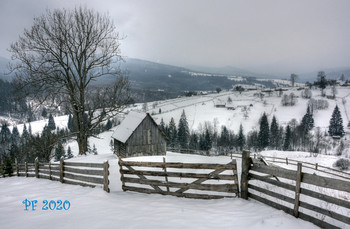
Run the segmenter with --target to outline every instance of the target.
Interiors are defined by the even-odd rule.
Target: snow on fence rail
[[[120,171],[123,191],[133,191],[150,194],[155,193],[166,195],[171,195],[180,197],[209,199],[214,199],[226,197],[238,197],[239,191],[236,160],[232,160],[229,164],[213,164],[191,163],[167,163],[163,157],[163,162],[139,162],[119,160]]]
[[[108,161],[101,163],[89,163],[71,162],[67,162],[62,158],[59,163],[41,163],[36,158],[35,163],[28,163],[18,164],[17,161],[11,166],[14,168],[14,174],[18,176],[33,177],[53,180],[54,181],[59,181],[63,183],[85,186],[91,187],[95,187],[98,185],[103,185],[103,189],[107,192],[110,191],[108,186],[109,184],[108,175],[109,177],[109,165]]]
[[[273,157],[267,156],[263,156],[264,160],[271,163],[280,164],[293,165],[297,166],[298,163],[303,163],[303,167],[306,168],[314,170],[318,172],[346,179],[350,180],[350,173],[331,168],[315,163],[305,162],[288,158]],[[254,158],[256,158],[256,154],[254,154]]]
[[[349,200],[350,188],[350,182],[316,175],[302,172],[302,163],[298,162],[296,171],[285,169],[275,165],[266,165],[263,160],[254,159],[250,158],[250,153],[244,150],[242,160],[242,174],[241,183],[242,191],[241,196],[246,199],[251,198],[295,216],[307,221],[309,221],[323,228],[342,228],[350,226],[350,204]]]

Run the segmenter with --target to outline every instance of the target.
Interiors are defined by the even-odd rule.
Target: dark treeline
[[[338,107],[335,108],[330,121],[330,126],[328,132],[322,132],[319,127],[315,128],[312,110],[308,106],[306,112],[302,119],[298,122],[296,119],[292,119],[285,127],[279,124],[275,116],[273,116],[270,122],[265,112],[261,117],[259,121],[259,130],[253,130],[245,134],[241,123],[238,133],[234,133],[225,126],[221,126],[220,132],[216,130],[215,123],[205,122],[196,133],[195,131],[190,132],[187,123],[185,112],[182,113],[178,126],[176,126],[175,121],[172,117],[168,125],[162,119],[159,126],[168,137],[168,146],[172,148],[176,148],[207,151],[212,150],[216,150],[225,155],[229,151],[241,152],[244,148],[253,151],[269,150],[267,149],[290,151],[305,151],[315,153],[319,153],[324,150],[326,152],[330,144],[329,143],[326,136],[335,136],[344,137],[344,131],[341,116]]]
[[[73,152],[69,147],[66,151],[64,148],[65,143],[74,137],[74,131],[73,119],[71,115],[69,115],[67,126],[67,128],[62,129],[56,126],[53,116],[50,114],[48,118],[48,123],[44,127],[40,134],[33,134],[31,124],[23,124],[23,130],[21,135],[16,125],[13,127],[11,132],[7,122],[2,122],[0,134],[0,163],[6,162],[10,164],[17,160],[18,163],[29,162],[34,162],[36,157],[41,162],[48,162],[52,160],[57,161],[62,157],[69,158],[73,158]],[[109,120],[95,129],[93,134],[97,135],[102,132],[110,129],[119,123],[116,119]],[[88,151],[91,153],[98,154],[95,145],[93,148],[89,147]]]

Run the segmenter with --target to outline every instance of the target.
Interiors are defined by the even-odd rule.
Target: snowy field
[[[200,200],[180,198],[168,196],[142,194],[117,190],[113,190],[108,194],[100,188],[90,188],[70,185],[42,179],[14,177],[0,180],[0,222],[2,228],[54,228],[143,228],[147,229],[166,228],[256,228],[262,229],[281,228],[317,228],[315,225],[295,218],[283,212],[251,200],[247,201],[242,199]],[[68,200],[72,206],[67,210],[42,210],[42,200]],[[25,211],[22,203],[25,199],[32,200],[38,200],[37,209],[33,211]]]

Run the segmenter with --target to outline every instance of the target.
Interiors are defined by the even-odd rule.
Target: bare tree
[[[298,78],[298,75],[294,73],[292,73],[290,77],[291,83],[292,83],[292,87],[294,87],[295,83]]]
[[[12,60],[16,60],[10,66],[10,70],[16,74],[16,81],[20,89],[30,88],[31,96],[41,102],[50,101],[63,105],[74,116],[75,134],[79,148],[79,154],[85,154],[88,146],[88,137],[93,135],[91,131],[116,113],[122,111],[130,100],[130,87],[128,79],[123,77],[116,63],[122,60],[120,53],[120,37],[110,17],[86,8],[79,7],[73,10],[59,9],[52,11],[48,10],[42,16],[35,18],[31,29],[25,29],[24,34],[20,36],[18,41],[12,44],[9,50],[12,55]],[[104,88],[93,88],[90,83],[103,76],[115,78],[116,82],[111,86]]]

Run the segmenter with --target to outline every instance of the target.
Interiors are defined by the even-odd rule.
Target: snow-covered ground
[[[257,228],[261,229],[280,228],[318,228],[314,225],[299,219],[255,201],[236,198],[228,198],[217,200],[203,200],[180,198],[155,194],[150,195],[131,192],[122,192],[116,156],[109,154],[102,154],[97,156],[92,155],[73,159],[75,161],[103,161],[109,158],[110,166],[110,182],[111,193],[106,193],[100,188],[92,188],[69,185],[43,179],[16,177],[0,179],[0,220],[2,227],[11,228],[132,228],[210,228]],[[44,200],[64,201],[68,200],[72,206],[67,210],[42,210]],[[24,211],[25,207],[22,203],[25,199],[38,201],[36,211]],[[182,155],[170,154],[167,159],[184,159]],[[204,160],[199,156],[188,156],[194,160]],[[146,158],[138,158],[138,160]]]

